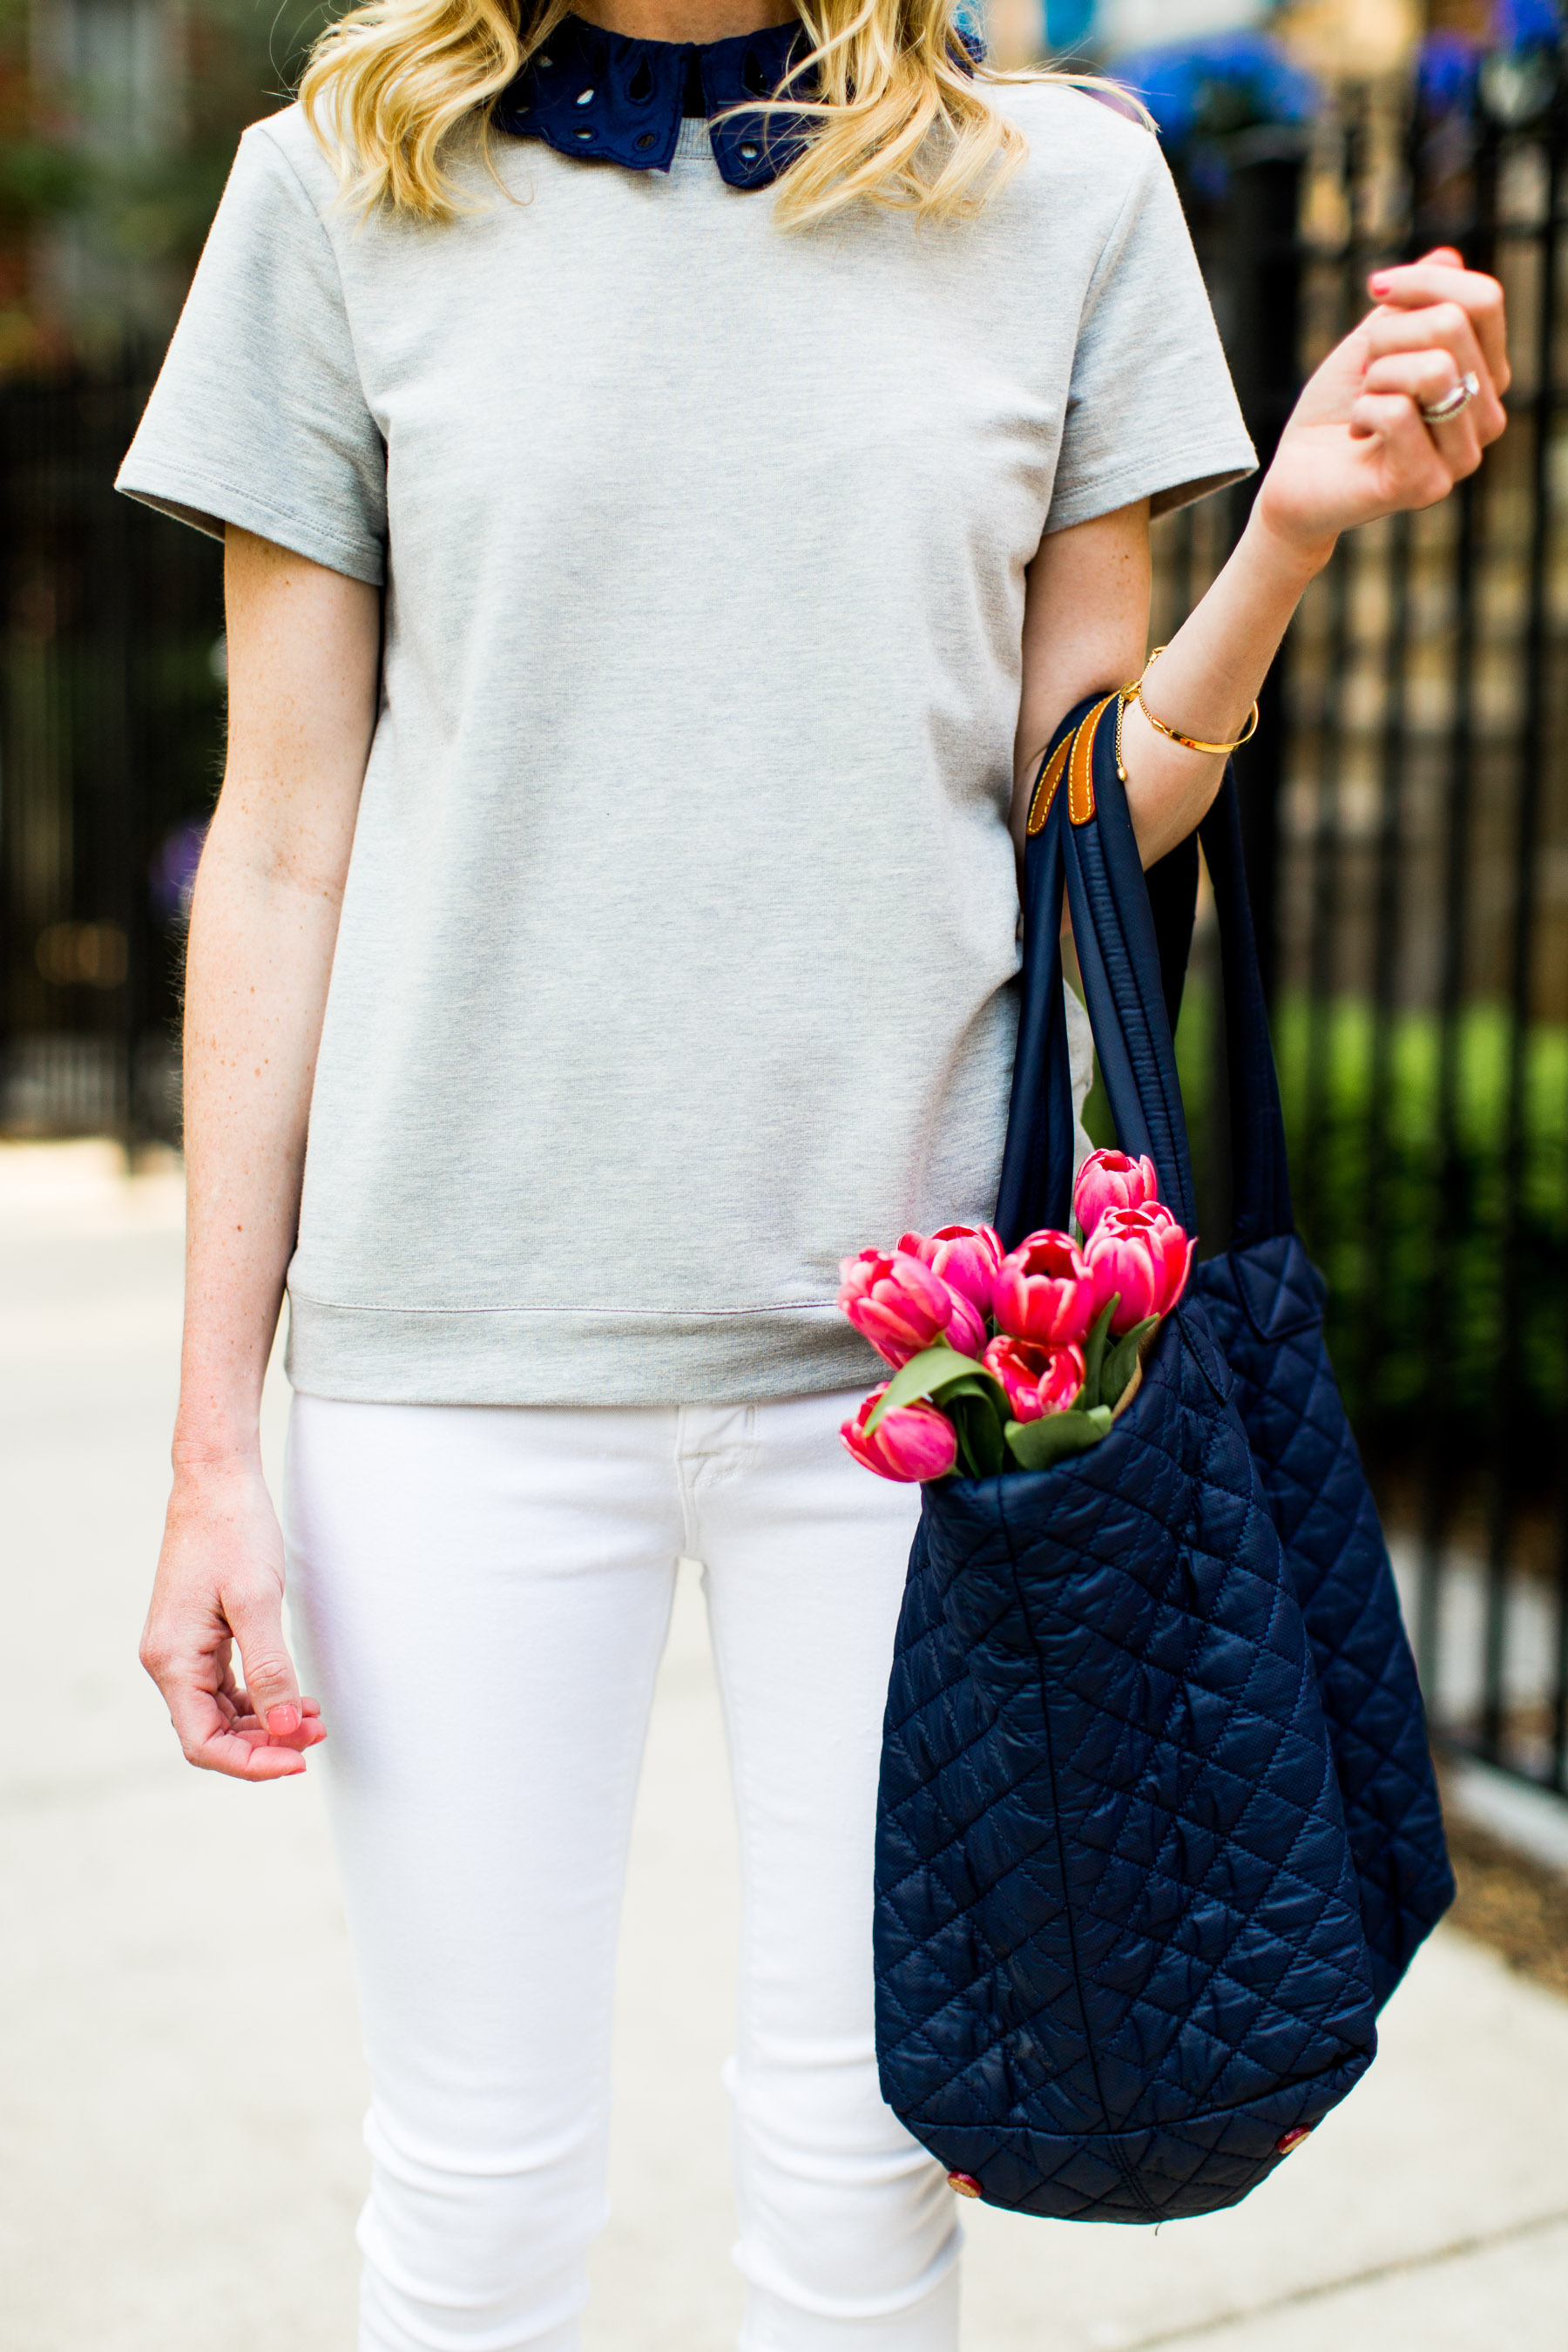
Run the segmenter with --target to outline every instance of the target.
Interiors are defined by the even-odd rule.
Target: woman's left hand
[[[1323,561],[1341,531],[1392,513],[1431,506],[1479,467],[1483,449],[1506,429],[1501,396],[1510,383],[1503,289],[1489,276],[1467,270],[1458,251],[1439,247],[1414,264],[1380,270],[1368,282],[1377,307],[1325,360],[1309,382],[1284,431],[1257,501],[1266,526],[1312,561]],[[1451,422],[1428,425],[1420,412],[1439,404],[1472,373],[1479,383],[1478,395]]]

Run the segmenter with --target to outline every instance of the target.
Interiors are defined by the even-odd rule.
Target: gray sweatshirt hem
[[[424,1310],[336,1305],[291,1295],[287,1370],[295,1391],[338,1401],[480,1405],[617,1406],[757,1402],[874,1385],[889,1370],[830,1304],[751,1307],[717,1314],[495,1308]]]

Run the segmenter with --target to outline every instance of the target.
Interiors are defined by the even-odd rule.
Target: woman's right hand
[[[305,1770],[304,1751],[326,1737],[317,1701],[301,1698],[282,1630],[284,1561],[281,1532],[257,1460],[177,1464],[154,1587],[140,1655],[164,1698],[187,1761],[192,1765],[254,1781],[291,1776]],[[237,1643],[242,1680],[234,1667]]]

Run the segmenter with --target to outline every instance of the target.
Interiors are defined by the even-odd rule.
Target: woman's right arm
[[[192,906],[184,1022],[184,1121],[188,1194],[185,1318],[171,1502],[142,1650],[191,1764],[255,1780],[302,1771],[304,1749],[324,1736],[314,1701],[301,1699],[282,1630],[283,1551],[279,1527],[262,1477],[258,1436],[259,1401],[296,1231],[310,1101],[342,898],[378,698],[380,592],[229,525],[225,549],[230,728],[224,785],[202,857]]]

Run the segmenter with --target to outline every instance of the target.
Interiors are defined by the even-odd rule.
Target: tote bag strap
[[[1161,1198],[1190,1233],[1195,1230],[1195,1209],[1187,1134],[1165,998],[1154,917],[1115,754],[1115,700],[1084,720],[1068,767],[1083,782],[1053,814],[1062,832],[1068,897],[1079,963],[1104,1085],[1121,1146],[1132,1156],[1147,1154],[1156,1166]]]
[[[1190,1155],[1172,1038],[1194,922],[1197,870],[1195,836],[1144,876],[1116,759],[1114,696],[1093,698],[1069,716],[1043,763],[1030,811],[1026,856],[1023,1003],[996,1225],[1009,1247],[1039,1224],[1066,1225],[1070,1206],[1073,1118],[1059,937],[1064,887],[1103,1082],[1121,1149],[1153,1159],[1163,1198],[1190,1231],[1196,1230]],[[1244,1243],[1292,1228],[1279,1100],[1245,883],[1235,782],[1228,769],[1221,794],[1202,828],[1221,931],[1232,1115],[1236,1240]]]
[[[1029,812],[1025,861],[1023,1001],[996,1223],[1008,1247],[1041,1225],[1066,1226],[1070,1209],[1074,1125],[1059,935],[1065,888],[1096,1049],[1117,1132],[1124,1150],[1154,1160],[1163,1197],[1191,1229],[1193,1188],[1158,932],[1116,768],[1114,694],[1092,698],[1068,716],[1041,768]],[[1183,921],[1184,877],[1179,864],[1165,895],[1167,963],[1184,962],[1191,915]]]
[[[1060,939],[1065,874],[1061,834],[1055,809],[1065,768],[1081,721],[1100,700],[1093,697],[1072,711],[1058,731],[1037,774],[1029,811],[1023,879],[1024,948],[1018,1035],[995,1219],[996,1229],[1009,1249],[1028,1233],[1049,1223],[1064,1227],[1072,1182],[1074,1118]]]
[[[1144,873],[1157,940],[1163,989],[1169,1026],[1174,1035],[1182,1005],[1194,927],[1199,873],[1198,837],[1194,832]]]

